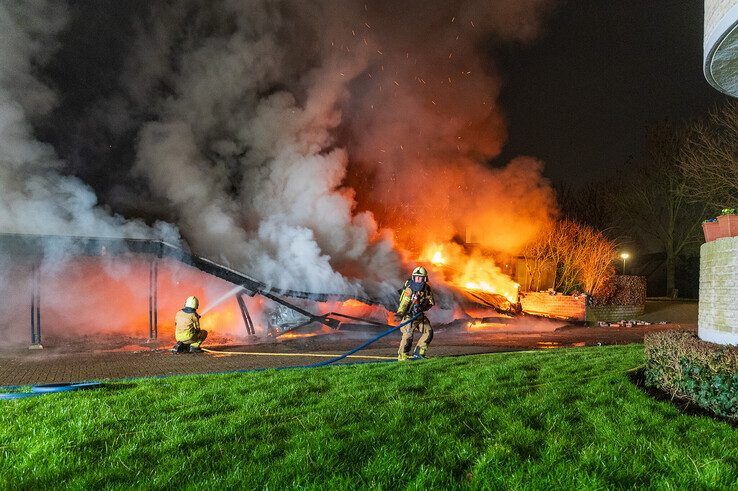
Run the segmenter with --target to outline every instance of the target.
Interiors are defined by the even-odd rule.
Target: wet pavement
[[[190,354],[174,354],[168,351],[172,344],[165,340],[155,343],[132,339],[115,343],[97,339],[94,344],[79,341],[75,344],[47,342],[44,350],[31,350],[21,347],[0,351],[0,386],[51,383],[218,372],[303,366],[329,359],[326,355],[340,355],[382,331],[364,332],[341,331],[324,334],[298,336],[274,342],[248,345],[230,344],[205,346],[214,350],[250,353],[225,355],[216,353]],[[590,327],[555,324],[533,324],[529,329],[524,322],[512,327],[503,322],[461,327],[449,327],[437,329],[428,354],[432,356],[452,356],[522,350],[637,343],[642,342],[645,333],[666,330],[696,331],[696,324],[671,324],[625,327]],[[379,362],[394,359],[400,335],[394,332],[357,354],[380,358],[348,358],[344,362]]]

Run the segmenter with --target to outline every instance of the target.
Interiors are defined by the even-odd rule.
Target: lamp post
[[[623,262],[623,275],[625,275],[626,271],[626,261],[630,256],[630,254],[626,252],[624,252],[620,254],[620,256]]]

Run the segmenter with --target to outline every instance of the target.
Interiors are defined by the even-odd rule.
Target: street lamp
[[[630,256],[630,254],[626,252],[624,252],[620,254],[620,256],[623,261],[623,275],[625,275],[626,271],[626,261]]]

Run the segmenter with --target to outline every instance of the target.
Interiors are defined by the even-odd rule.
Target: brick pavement
[[[118,351],[106,352],[85,350],[83,345],[67,346],[52,346],[38,352],[20,348],[0,352],[0,386],[66,382],[183,374],[208,373],[305,365],[324,359],[300,356],[263,356],[241,355],[226,356],[210,354],[173,354],[164,348],[149,347],[142,341],[140,351]],[[434,356],[452,356],[517,350],[641,342],[646,332],[662,330],[697,330],[694,325],[669,324],[628,328],[598,327],[565,327],[553,332],[504,332],[497,330],[462,331],[438,330],[429,353]],[[308,352],[338,355],[362,342],[357,336],[328,335],[296,339],[276,344],[213,347],[213,349],[283,353],[303,353]],[[399,335],[381,340],[360,354],[394,357]],[[348,362],[360,362],[360,359],[349,359]]]

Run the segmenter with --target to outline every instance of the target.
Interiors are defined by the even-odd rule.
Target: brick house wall
[[[646,294],[646,278],[641,276],[617,275],[609,281],[609,294],[603,298],[595,298],[589,305],[585,295],[572,296],[559,294],[551,295],[547,292],[521,292],[520,304],[523,311],[530,314],[564,320],[593,322],[602,321],[613,322],[624,320],[638,319],[644,313]]]
[[[523,311],[530,314],[566,320],[579,321],[584,321],[586,318],[586,296],[580,295],[576,297],[562,294],[552,295],[547,292],[527,292],[521,294],[520,302]]]

